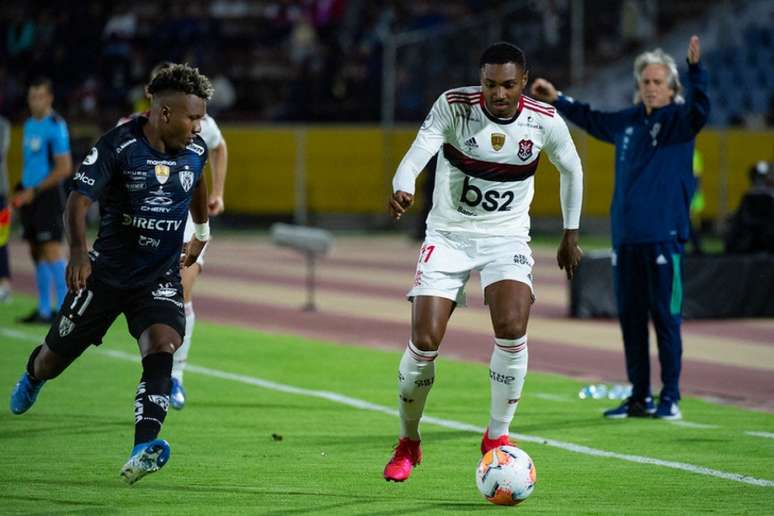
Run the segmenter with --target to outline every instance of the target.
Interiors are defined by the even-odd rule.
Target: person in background
[[[64,192],[63,183],[72,173],[72,162],[67,123],[53,109],[54,94],[51,81],[46,78],[37,78],[31,82],[28,91],[28,101],[31,117],[25,122],[23,130],[23,166],[21,180],[11,201],[11,206],[19,211],[23,228],[23,236],[29,243],[31,256],[34,261],[38,294],[38,306],[31,314],[18,320],[23,323],[51,323],[67,292],[65,277],[66,262],[61,243],[63,235],[62,215],[64,207]],[[51,305],[52,287],[55,292],[56,306]]]
[[[9,302],[11,293],[10,276],[10,267],[7,243],[10,235],[10,229],[11,211],[7,200],[8,190],[7,161],[7,157],[10,141],[10,125],[7,119],[0,115],[0,303]]]
[[[692,159],[694,177],[696,182],[695,187],[695,191],[690,204],[691,223],[690,224],[690,240],[693,247],[692,254],[699,255],[704,254],[701,240],[702,224],[702,216],[705,206],[705,200],[702,185],[702,176],[704,169],[704,161],[702,153],[698,149],[694,149],[693,160]]]
[[[631,396],[618,406],[604,412],[604,417],[617,418],[654,416],[668,420],[681,419],[679,382],[682,362],[681,316],[684,245],[689,236],[690,216],[689,206],[696,187],[692,164],[695,138],[707,121],[710,105],[707,93],[708,75],[700,63],[700,39],[695,35],[690,38],[687,55],[688,81],[684,99],[676,64],[673,58],[659,49],[640,54],[634,61],[635,93],[633,107],[613,112],[601,112],[562,94],[546,79],[536,79],[531,88],[534,96],[553,105],[561,114],[596,138],[615,145],[615,185],[611,208],[614,281],[619,321],[622,329],[627,373],[633,389]],[[656,329],[662,386],[657,408],[651,395],[648,321],[650,316]]]

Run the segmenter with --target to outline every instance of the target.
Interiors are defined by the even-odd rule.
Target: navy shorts
[[[130,334],[136,339],[151,325],[162,324],[172,327],[183,337],[185,332],[185,318],[182,286],[179,279],[162,278],[148,285],[136,288],[119,288],[108,285],[92,275],[88,278],[86,287],[79,292],[69,291],[46,337],[46,344],[55,352],[66,357],[77,358],[90,345],[100,345],[106,332],[121,313],[125,315]]]

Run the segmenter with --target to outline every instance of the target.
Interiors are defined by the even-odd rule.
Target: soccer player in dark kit
[[[169,443],[158,438],[169,404],[173,353],[181,345],[185,324],[180,268],[193,264],[209,239],[207,187],[201,176],[208,156],[206,144],[198,135],[213,89],[208,78],[186,65],[174,65],[158,74],[149,85],[153,100],[149,114],[112,129],[99,140],[80,166],[65,208],[65,227],[70,249],[70,259],[67,269],[68,294],[43,343],[32,351],[24,373],[12,393],[10,406],[13,413],[22,414],[32,406],[45,382],[58,376],[91,344],[97,345],[119,314],[125,315],[130,333],[137,340],[142,358],[142,376],[136,392],[134,445],[129,459],[120,472],[129,485],[164,466],[170,455]],[[101,218],[98,236],[90,252],[87,248],[85,230],[86,211],[93,201],[99,201]],[[183,234],[189,207],[195,226],[195,238],[183,249]]]

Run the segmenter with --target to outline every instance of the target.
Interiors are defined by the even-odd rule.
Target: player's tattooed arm
[[[67,287],[72,291],[77,291],[85,288],[87,279],[91,274],[91,264],[88,254],[88,248],[86,240],[86,214],[89,207],[92,203],[91,199],[77,192],[72,192],[69,196],[65,207],[64,222],[66,235],[70,250],[70,258],[66,272]]]

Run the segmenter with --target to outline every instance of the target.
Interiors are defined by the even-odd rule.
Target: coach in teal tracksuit
[[[611,208],[614,278],[619,318],[623,336],[628,377],[633,387],[632,396],[619,406],[605,412],[606,417],[617,418],[652,415],[665,419],[681,419],[678,405],[682,347],[680,331],[682,300],[683,249],[689,234],[689,205],[695,189],[692,162],[695,137],[707,121],[710,106],[707,94],[707,73],[699,64],[700,54],[699,37],[692,36],[688,51],[688,80],[684,99],[674,59],[659,49],[641,54],[634,62],[634,73],[637,85],[634,107],[614,112],[599,112],[558,92],[549,81],[537,79],[532,87],[533,96],[553,103],[562,115],[597,138],[616,145],[615,187]],[[647,323],[649,314],[656,329],[663,388],[656,408],[651,397]]]

